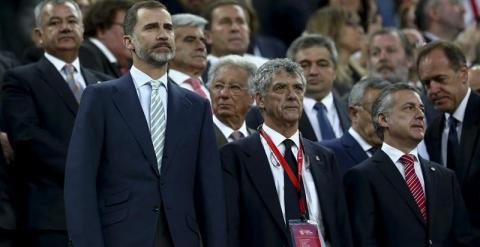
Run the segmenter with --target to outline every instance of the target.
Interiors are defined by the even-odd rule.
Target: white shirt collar
[[[44,55],[48,61],[50,61],[59,72],[62,72],[63,67],[68,63],[64,61],[46,52],[45,51]],[[71,64],[74,66],[75,70],[75,72],[80,72],[80,64],[78,56]]]
[[[393,147],[385,142],[384,141],[381,148],[387,155],[392,161],[394,163],[398,162],[400,158],[400,157],[404,155],[404,153],[398,149],[394,147]],[[414,155],[416,161],[418,161],[418,155],[417,148],[415,148],[408,153]]]
[[[335,110],[334,107],[335,107],[333,101],[333,96],[332,92],[329,92],[321,101],[325,106],[327,110],[327,112],[332,112],[330,111]],[[304,97],[304,102],[303,100],[305,110],[310,111],[308,112],[315,111],[314,107],[317,102],[315,99],[307,97]]]
[[[371,145],[365,141],[361,135],[354,129],[351,126],[348,131],[352,137],[356,140],[363,150],[366,152],[371,148],[372,148],[372,145]]]
[[[263,131],[272,139],[272,141],[276,147],[279,147],[285,139],[289,139],[293,141],[295,143],[296,147],[299,147],[300,145],[300,135],[298,129],[297,130],[291,137],[286,137],[269,127],[264,123],[262,126]]]
[[[471,91],[470,87],[469,87],[465,96],[462,100],[460,104],[457,108],[453,114],[454,118],[458,120],[461,124],[463,122],[467,105],[469,97],[470,97]],[[445,113],[445,119],[447,122],[448,124],[448,119],[450,115],[449,113]]]
[[[181,84],[186,80],[192,77],[184,73],[174,69],[169,69],[169,70],[168,74],[171,79],[175,82],[180,85]],[[196,78],[202,81],[200,76]]]
[[[429,39],[433,41],[437,40],[441,40],[439,39],[441,38],[433,33],[427,31],[423,33],[424,35],[425,36],[429,38]]]
[[[149,76],[142,71],[138,69],[133,65],[132,66],[130,70],[130,73],[134,82],[135,86],[137,90],[141,87],[153,80],[158,80],[164,85],[165,89],[169,90],[168,89],[167,84],[168,77],[167,73],[166,73],[159,78],[154,79]]]
[[[213,116],[213,121],[222,133],[227,140],[230,136],[235,130],[228,126],[222,122],[214,115]],[[247,130],[246,124],[245,121],[244,121],[241,126],[238,130],[239,131],[244,135],[244,137],[248,136],[249,134]]]
[[[110,63],[117,63],[117,60],[113,53],[103,44],[103,42],[98,39],[94,38],[95,37],[90,37],[89,40],[102,51],[102,53],[106,56]]]

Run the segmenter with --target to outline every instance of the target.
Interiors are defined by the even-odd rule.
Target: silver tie
[[[153,80],[150,82],[152,90],[151,92],[150,111],[150,128],[152,141],[157,160],[157,166],[160,173],[161,169],[162,159],[164,146],[166,123],[165,119],[165,112],[164,108],[159,91],[159,87],[162,85],[160,81]]]
[[[66,82],[67,82],[77,101],[79,103],[83,92],[83,89],[79,82],[76,81],[74,77],[75,69],[73,65],[69,64],[64,64],[66,65],[62,69],[66,76]]]

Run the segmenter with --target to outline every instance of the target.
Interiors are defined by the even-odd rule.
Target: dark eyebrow
[[[145,25],[144,26],[143,28],[144,30],[148,28],[158,28],[159,26],[159,24],[155,22],[153,23],[149,23]]]

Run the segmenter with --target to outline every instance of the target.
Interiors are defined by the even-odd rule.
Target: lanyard
[[[292,183],[297,191],[299,196],[299,207],[301,215],[305,216],[306,213],[305,200],[301,192],[302,172],[301,174],[303,162],[303,144],[304,143],[300,142],[300,146],[297,153],[297,170],[298,178],[294,173],[282,154],[280,152],[271,139],[267,134],[261,128],[259,131],[260,134],[266,141],[271,150],[282,167],[287,174],[289,179]]]

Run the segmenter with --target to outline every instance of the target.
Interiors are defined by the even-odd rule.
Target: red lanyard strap
[[[298,177],[295,175],[290,166],[271,139],[261,128],[259,131],[260,134],[266,141],[271,150],[282,167],[287,174],[290,180],[299,194],[299,207],[302,215],[306,214],[305,200],[302,195],[301,190],[302,173],[303,157],[303,144],[304,143],[300,142],[300,146],[297,153],[297,171]]]

